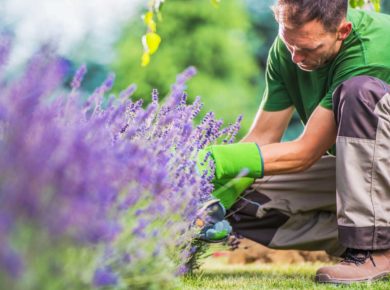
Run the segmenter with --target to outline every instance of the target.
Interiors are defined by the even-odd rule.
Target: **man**
[[[266,88],[263,100],[251,130],[240,144],[212,146],[205,151],[214,159],[216,175],[214,179],[217,189],[214,194],[229,211],[227,216],[235,232],[269,247],[279,249],[325,250],[330,254],[345,257],[338,265],[318,269],[315,281],[333,283],[346,283],[376,280],[390,274],[390,55],[390,16],[372,12],[348,9],[348,0],[278,0],[273,9],[279,28],[279,33],[269,53],[266,74]],[[303,133],[296,141],[279,143],[295,108],[306,127]],[[249,170],[246,178],[234,178],[244,167]],[[249,189],[241,193],[250,184]]]

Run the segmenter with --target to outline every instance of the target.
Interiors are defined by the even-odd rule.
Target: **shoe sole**
[[[377,281],[383,279],[387,279],[390,274],[390,272],[385,272],[387,273],[382,273],[374,277],[368,279],[350,280],[345,280],[333,279],[328,275],[324,274],[320,274],[315,276],[315,282],[320,283],[339,284],[349,284],[363,282],[372,282]]]

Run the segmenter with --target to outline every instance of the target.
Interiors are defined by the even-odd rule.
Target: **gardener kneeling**
[[[347,283],[378,280],[390,273],[390,57],[389,16],[377,13],[348,9],[348,0],[278,0],[273,8],[279,27],[279,32],[269,53],[266,74],[266,89],[260,108],[253,125],[246,137],[239,144],[211,146],[206,149],[216,164],[215,184],[217,189],[214,195],[228,211],[228,220],[234,232],[274,249],[324,250],[333,256],[343,256],[343,261],[337,265],[320,268],[316,275],[316,281],[330,283]],[[280,143],[281,138],[295,109],[305,125],[304,133],[295,141]],[[230,230],[226,222],[204,232],[205,238],[219,240]],[[245,178],[234,179],[243,169],[249,170]],[[222,186],[229,181],[231,186]]]

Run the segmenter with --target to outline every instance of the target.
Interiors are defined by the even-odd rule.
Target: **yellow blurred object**
[[[145,23],[151,32],[156,32],[156,24],[153,19],[154,15],[152,11],[149,11],[143,16],[144,20]]]
[[[211,2],[217,9],[219,7],[220,1],[221,0],[211,0]]]
[[[381,4],[380,0],[373,0],[372,3],[376,12],[380,12],[381,8]]]
[[[161,37],[156,33],[149,32],[151,33],[147,33],[145,37],[146,39],[146,44],[148,51],[150,55],[154,54],[157,50],[161,42]]]
[[[144,52],[142,56],[141,62],[141,66],[143,67],[147,66],[150,62],[150,56],[149,52]]]
[[[151,32],[148,33],[142,37],[142,43],[144,48],[144,52],[142,56],[141,64],[143,67],[147,66],[150,62],[150,56],[156,52],[161,42],[161,38],[158,34]]]

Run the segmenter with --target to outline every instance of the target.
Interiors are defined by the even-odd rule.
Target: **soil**
[[[311,262],[324,262],[324,263],[337,261],[337,258],[332,257],[328,255],[323,251],[311,251],[289,250],[273,250],[247,239],[241,239],[237,249],[233,250],[228,253],[228,264],[246,264],[254,262],[271,263],[292,264],[296,263]]]

